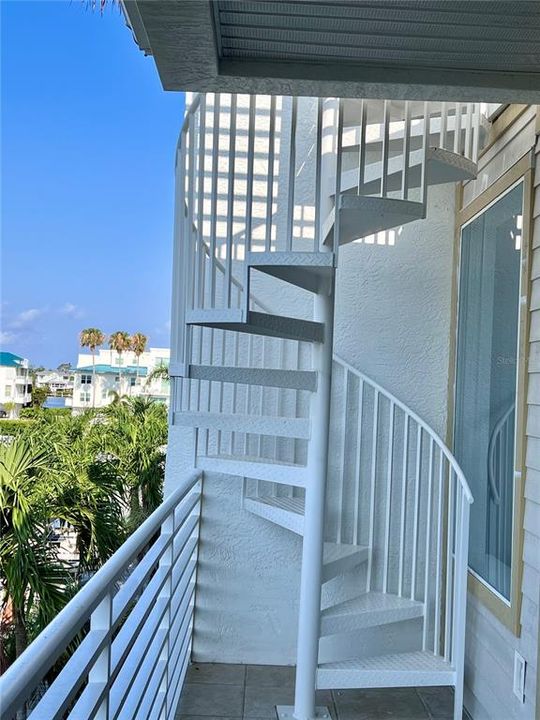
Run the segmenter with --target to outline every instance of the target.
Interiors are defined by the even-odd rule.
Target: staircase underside
[[[187,376],[191,379],[206,380],[214,382],[223,382],[300,390],[305,390],[313,392],[317,389],[317,373],[313,371],[301,370],[290,370],[233,366],[202,365],[190,364],[188,368]]]
[[[303,535],[304,519],[304,509],[305,503],[303,498],[285,497],[270,497],[266,498],[262,497],[254,498],[246,497],[244,500],[244,508],[250,512],[262,518],[272,522],[299,535]]]
[[[189,311],[186,315],[186,321],[188,325],[195,325],[244,333],[275,337],[308,342],[324,342],[324,325],[313,321],[252,311],[245,313],[240,309],[200,309]]]
[[[303,535],[304,521],[304,498],[284,497],[251,498],[247,497],[244,500],[244,508],[256,515],[293,532],[299,535]],[[344,573],[367,561],[369,556],[369,548],[362,546],[349,544],[325,542],[324,546],[323,567],[323,582],[327,582],[334,577]]]
[[[425,207],[423,203],[399,199],[364,196],[346,193],[341,195],[340,200],[341,209],[340,214],[341,221],[340,225],[339,244],[343,245],[384,230],[392,229],[424,217]],[[325,244],[332,245],[334,236],[334,211],[332,211],[325,222],[323,232],[325,239]]]
[[[441,657],[425,651],[418,651],[407,653],[399,653],[358,660],[352,660],[328,663],[320,665],[317,672],[317,689],[341,689],[453,685],[455,684],[455,672],[451,665]]]
[[[441,148],[429,148],[427,152],[427,181],[429,186],[466,181],[477,177],[477,166],[474,162],[463,156]],[[369,164],[365,169],[364,183],[360,186],[360,194],[372,195],[380,192],[380,188],[382,169],[382,161]],[[403,156],[398,156],[389,159],[386,183],[387,192],[396,192],[401,190],[403,179]],[[418,150],[411,153],[409,160],[407,179],[409,189],[421,187],[422,150]],[[341,191],[345,192],[353,189],[358,194],[358,168],[354,168],[342,174]],[[335,179],[332,178],[331,195],[335,193]]]
[[[336,262],[334,253],[328,252],[249,252],[248,257],[248,264],[250,268],[272,276],[296,286],[315,293],[327,286],[333,276]]]

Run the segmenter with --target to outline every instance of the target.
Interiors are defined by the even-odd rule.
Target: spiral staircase
[[[280,715],[306,720],[325,713],[314,704],[315,689],[445,685],[455,686],[455,720],[462,717],[463,675],[469,504],[473,501],[467,483],[450,451],[432,429],[394,396],[333,354],[334,293],[340,246],[362,238],[393,237],[399,227],[426,217],[428,187],[473,179],[484,128],[480,105],[251,96],[195,95],[186,115],[178,150],[173,312],[173,425],[195,428],[194,464],[199,469],[242,477],[244,510],[303,537],[295,708],[277,708]]]

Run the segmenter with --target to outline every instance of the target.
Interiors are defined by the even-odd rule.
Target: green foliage
[[[21,429],[22,429],[27,425],[28,421],[23,419],[10,419],[0,418],[0,435],[5,435],[14,436],[18,434]],[[22,417],[22,411],[21,414]]]
[[[164,405],[147,398],[123,398],[107,407],[106,412],[108,431],[105,435],[106,443],[104,450],[114,456],[117,462],[117,471],[128,494],[131,522],[137,524],[143,518],[150,514],[162,501],[165,452],[165,444],[167,440],[167,412]]]
[[[24,650],[28,642],[28,623],[31,616],[35,616],[37,628],[42,629],[52,619],[68,598],[69,576],[66,568],[58,559],[56,551],[48,539],[49,529],[48,525],[49,511],[40,494],[40,483],[48,469],[50,458],[47,449],[37,449],[29,439],[18,435],[11,443],[0,446],[0,577],[2,589],[2,611],[8,603],[12,608],[16,650],[17,657]]]
[[[67,407],[52,408],[32,407],[22,409],[19,415],[20,419],[34,419],[42,417],[43,413],[46,413],[51,416],[57,416],[70,417],[72,413],[71,409]]]
[[[166,407],[146,398],[122,398],[99,413],[91,410],[74,417],[63,409],[32,408],[22,420],[0,420],[0,434],[10,434],[14,440],[0,444],[0,613],[9,606],[13,612],[2,615],[12,619],[2,624],[0,650],[7,658],[11,646],[17,657],[27,644],[52,618],[72,595],[81,574],[92,573],[112,555],[125,539],[162,501],[167,418]],[[49,542],[53,520],[76,532],[79,562],[74,574],[59,560],[57,544]]]
[[[50,386],[46,385],[38,387],[34,384],[32,388],[32,405],[35,407],[41,407],[51,393]]]

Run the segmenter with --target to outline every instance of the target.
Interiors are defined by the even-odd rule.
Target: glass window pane
[[[515,407],[516,401],[523,187],[521,183],[462,229],[460,274],[456,384],[455,453],[475,496],[471,511],[469,565],[479,576],[506,598],[510,597],[513,504]]]

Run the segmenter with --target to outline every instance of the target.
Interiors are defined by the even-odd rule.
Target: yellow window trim
[[[506,601],[492,588],[482,581],[470,570],[468,580],[468,590],[475,597],[517,637],[521,635],[521,589],[523,570],[523,519],[524,507],[527,379],[527,365],[529,334],[530,265],[532,234],[533,171],[533,156],[531,152],[519,160],[489,187],[463,209],[463,186],[457,188],[453,266],[449,380],[448,387],[448,402],[447,443],[453,448],[453,437],[455,402],[455,382],[456,368],[459,277],[459,264],[462,227],[521,179],[523,183],[523,218],[521,288],[521,308],[519,325],[518,380],[516,403],[516,436],[517,440],[514,491],[514,523],[512,545],[511,591],[510,604]]]

